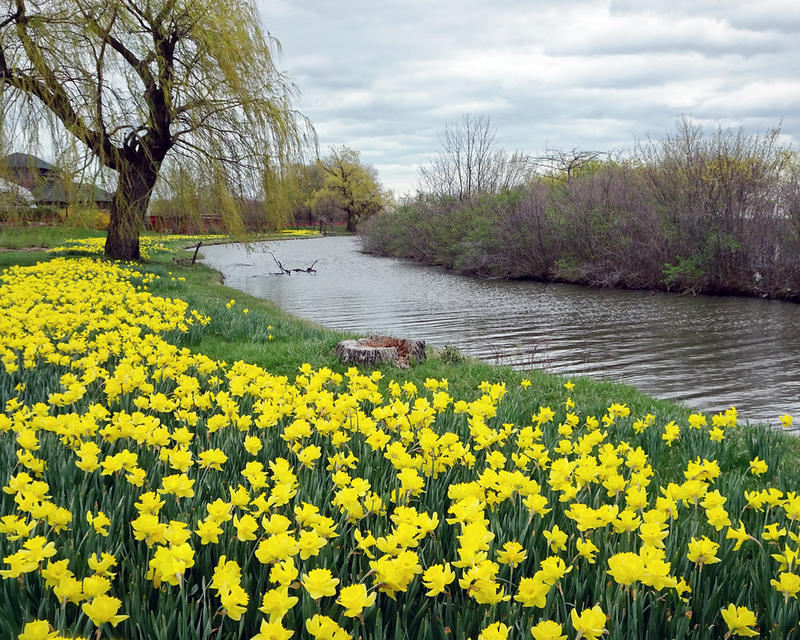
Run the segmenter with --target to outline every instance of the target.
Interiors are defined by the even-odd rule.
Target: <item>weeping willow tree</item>
[[[274,200],[282,168],[292,161],[314,134],[307,120],[291,107],[296,88],[276,67],[272,53],[280,45],[264,32],[255,6],[247,0],[3,0],[0,19],[0,98],[27,113],[41,115],[76,138],[100,165],[117,173],[117,187],[113,198],[105,250],[108,256],[120,259],[139,259],[139,239],[151,195],[166,158],[188,164],[212,185],[223,216],[235,217],[237,196],[257,182],[263,195]]]

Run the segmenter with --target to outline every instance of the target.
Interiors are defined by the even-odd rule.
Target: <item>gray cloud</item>
[[[636,137],[663,136],[683,113],[712,128],[720,124],[758,133],[781,123],[786,142],[800,141],[800,79],[800,4],[792,0],[731,1],[701,0],[631,0],[546,2],[465,0],[434,3],[420,0],[341,3],[258,0],[266,28],[281,41],[284,50],[278,61],[303,93],[296,106],[313,120],[323,153],[330,144],[346,144],[359,150],[364,160],[377,168],[383,182],[400,194],[414,189],[418,166],[435,154],[441,129],[464,113],[489,114],[504,147],[536,154],[547,146],[604,150],[632,148]]]

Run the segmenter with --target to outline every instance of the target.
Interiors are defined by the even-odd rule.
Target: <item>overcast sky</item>
[[[302,93],[296,107],[313,120],[323,154],[330,145],[347,145],[360,151],[363,161],[376,167],[382,182],[398,195],[414,190],[418,168],[435,154],[443,127],[465,113],[489,115],[503,148],[538,155],[547,147],[562,149],[624,150],[633,148],[635,138],[663,136],[683,113],[712,130],[721,124],[757,133],[780,125],[787,143],[800,142],[800,2],[796,0],[627,0],[591,1],[385,0],[257,0],[266,28],[283,46],[277,65],[289,74]]]

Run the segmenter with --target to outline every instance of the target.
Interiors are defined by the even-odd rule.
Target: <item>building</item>
[[[26,190],[32,195],[34,206],[51,206],[63,208],[76,203],[92,204],[100,209],[109,210],[114,195],[92,184],[82,184],[73,181],[55,166],[33,155],[22,153],[11,153],[0,160],[0,176]]]
[[[73,182],[59,181],[43,182],[31,190],[37,205],[55,206],[61,208],[77,203],[94,204],[98,209],[109,210],[114,195],[93,185],[82,185]]]
[[[0,178],[0,208],[8,207],[15,208],[28,208],[36,206],[36,200],[31,191],[17,182]]]

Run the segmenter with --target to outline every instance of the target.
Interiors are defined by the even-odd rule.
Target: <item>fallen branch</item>
[[[316,273],[316,271],[313,267],[318,261],[319,260],[315,260],[308,268],[304,269],[300,268],[295,268],[291,270],[295,272]]]
[[[273,258],[274,261],[280,270],[280,271],[276,273],[272,273],[269,275],[290,275],[294,272],[312,273],[316,273],[316,271],[313,267],[319,261],[316,260],[308,267],[304,269],[302,268],[298,268],[288,269],[282,265],[282,263],[276,258],[272,252],[267,251]]]
[[[273,258],[274,262],[275,262],[280,270],[281,271],[277,273],[273,273],[270,275],[280,275],[284,274],[291,275],[291,270],[286,269],[281,263],[274,255],[271,251],[267,251]]]

